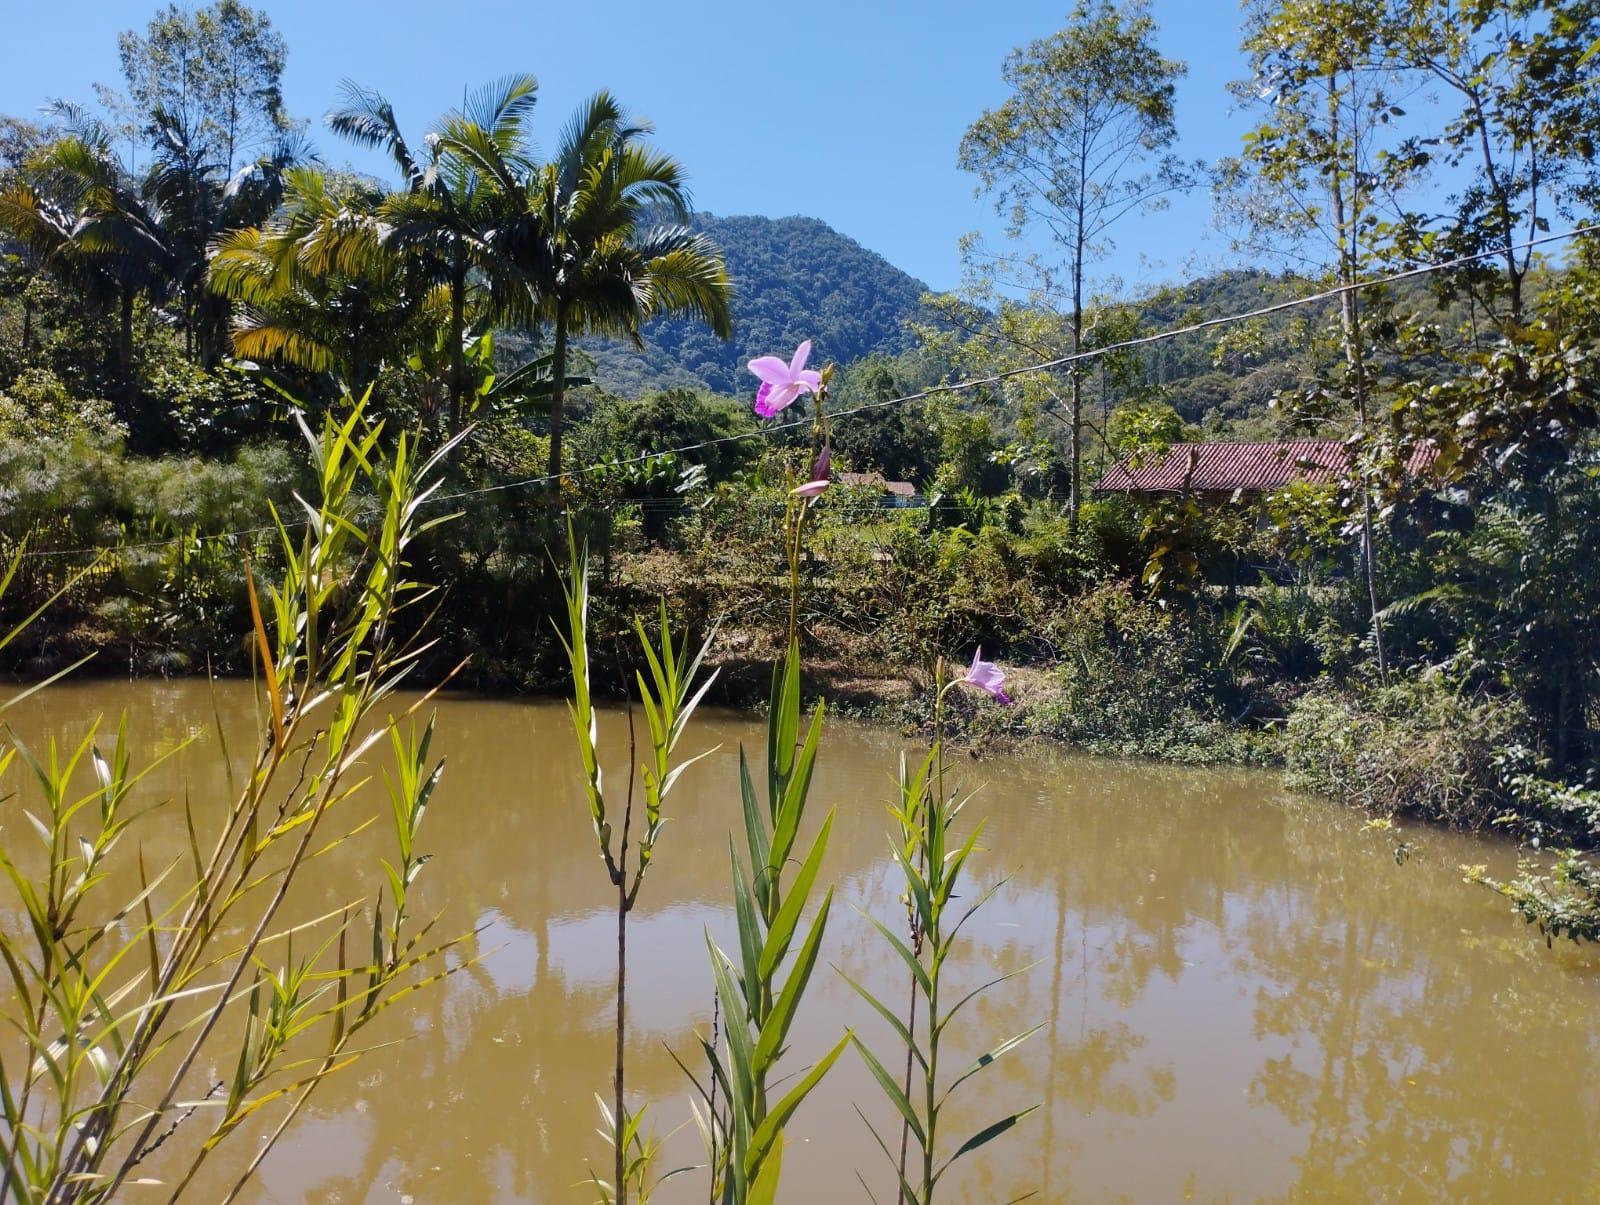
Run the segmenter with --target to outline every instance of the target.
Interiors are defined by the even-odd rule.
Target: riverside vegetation
[[[1155,52],[1156,27],[1141,4],[1081,3],[1060,33],[1017,50],[1004,67],[1011,99],[974,122],[960,156],[1014,223],[1017,249],[971,246],[966,288],[909,302],[855,326],[777,307],[786,273],[817,281],[842,252],[801,233],[738,295],[715,226],[691,215],[684,171],[607,92],[584,104],[541,161],[531,147],[538,85],[527,75],[489,84],[417,138],[378,92],[349,84],[328,128],[392,160],[392,184],[329,167],[278,99],[285,48],[263,13],[226,0],[123,37],[127,98],[105,114],[70,104],[0,128],[0,547],[11,558],[6,614],[44,612],[4,647],[7,667],[38,678],[82,659],[147,673],[287,671],[282,650],[263,661],[255,574],[313,593],[289,530],[327,475],[291,450],[303,420],[405,465],[420,437],[450,452],[432,464],[444,526],[418,521],[405,539],[417,577],[448,589],[384,621],[413,676],[495,689],[631,693],[646,712],[651,754],[632,872],[593,784],[603,862],[619,895],[619,1033],[625,1018],[625,924],[656,835],[696,671],[715,668],[719,698],[767,700],[776,724],[799,705],[800,661],[819,688],[938,732],[1052,737],[1105,753],[1285,763],[1293,780],[1374,809],[1505,830],[1563,857],[1506,882],[1469,868],[1549,936],[1596,938],[1596,683],[1600,670],[1597,458],[1600,243],[1590,231],[1536,254],[1554,218],[1580,229],[1594,212],[1600,107],[1591,70],[1600,14],[1586,2],[1252,4],[1241,34],[1252,72],[1238,96],[1261,117],[1236,158],[1206,169],[1173,160],[1177,63]],[[775,960],[760,957],[791,898],[784,951],[811,884],[784,898],[760,876],[793,772],[782,739],[769,753],[769,807],[739,880],[757,966],[714,957],[728,1046],[713,1057],[704,1126],[718,1189],[746,1194],[778,1176],[762,1069],[783,1045]],[[1353,468],[1335,485],[1297,485],[1263,498],[1097,498],[1093,482],[1115,457],[1158,457],[1180,439],[1310,434],[1342,438]],[[1292,273],[1234,273],[1131,300],[1091,288],[1096,253],[1204,175],[1241,246],[1300,266]],[[822,465],[805,425],[759,417],[700,342],[733,334],[759,309],[762,337],[733,362],[814,334],[835,359]],[[943,706],[942,658],[979,644],[1015,666],[1016,707]],[[1333,285],[1337,299],[1136,348],[1128,340]],[[897,807],[908,869],[955,806],[913,769],[925,793]],[[672,321],[676,387],[650,391],[637,357],[619,370],[618,343],[648,343]],[[884,1088],[931,1160],[936,1105],[890,1077]],[[1090,93],[1107,98],[1077,141],[1127,154],[1073,159],[1056,139]],[[844,468],[912,482],[927,505],[887,509],[877,487],[834,477]],[[620,1059],[610,1117],[617,1151],[652,1151],[624,1101]],[[943,919],[916,895],[907,950],[938,941]],[[643,1195],[642,1158],[612,1168],[611,1193]],[[1055,257],[1032,249],[1066,212],[1080,224]],[[1432,113],[1407,115],[1394,99],[1416,84],[1438,95]],[[1449,266],[1406,283],[1365,287],[1388,271],[1442,261]],[[587,572],[555,573],[548,550],[588,548]],[[701,658],[676,650],[671,631],[712,633]],[[805,502],[798,542],[795,483],[832,482]],[[1402,468],[1423,442],[1436,452],[1426,476]],[[67,1164],[109,1155],[64,1136]],[[785,664],[775,695],[757,686],[765,662]],[[899,1159],[902,1194],[931,1194]],[[907,1028],[908,1063],[933,1071]],[[1092,359],[1025,372],[1071,351]],[[545,617],[567,614],[566,645]]]

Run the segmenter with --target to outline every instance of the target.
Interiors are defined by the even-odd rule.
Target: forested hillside
[[[703,386],[720,393],[739,393],[752,383],[742,368],[747,359],[813,339],[816,357],[847,363],[874,352],[899,353],[911,344],[904,322],[916,314],[925,285],[816,218],[700,215],[694,220],[697,230],[710,235],[722,250],[734,288],[732,339],[720,341],[704,325],[687,318],[660,318],[644,327],[642,352],[623,342],[590,343],[585,348],[597,360],[596,382],[610,391],[630,395],[642,389],[676,385]]]

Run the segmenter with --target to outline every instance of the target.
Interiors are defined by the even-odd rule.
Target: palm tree
[[[442,326],[449,307],[443,286],[434,285],[383,244],[387,229],[380,216],[386,195],[354,179],[311,168],[294,168],[286,174],[283,204],[269,222],[227,233],[215,246],[208,277],[211,290],[234,304],[231,340],[236,356],[271,361],[315,373],[333,373],[359,393],[384,363],[398,360]]]
[[[265,154],[230,177],[225,163],[208,159],[209,149],[166,114],[157,112],[151,131],[155,149],[154,161],[141,186],[141,194],[160,207],[168,240],[176,258],[174,282],[189,355],[205,367],[214,367],[223,352],[229,314],[225,300],[207,287],[209,260],[216,243],[232,231],[264,223],[283,201],[287,173],[297,165],[316,159],[310,146],[295,133],[284,133]]]
[[[529,181],[525,222],[505,227],[497,240],[517,267],[526,302],[553,330],[549,474],[560,479],[569,340],[579,334],[622,336],[639,343],[641,325],[658,314],[690,314],[706,322],[720,338],[731,334],[729,306],[731,288],[720,252],[713,241],[688,229],[690,207],[680,163],[640,143],[651,127],[629,121],[613,96],[601,91],[580,108],[564,130],[554,157],[539,167]],[[651,224],[661,210],[670,221]]]
[[[135,308],[140,296],[160,301],[180,259],[168,235],[159,199],[143,196],[115,156],[108,130],[70,105],[60,109],[68,124],[68,133],[42,150],[29,164],[24,179],[0,193],[0,226],[39,257],[45,268],[94,307],[117,310],[118,320],[116,370],[130,411],[137,400],[133,340]]]
[[[114,378],[120,382],[127,418],[146,435],[154,431],[154,415],[137,413],[138,389],[134,361],[134,318],[139,298],[160,306],[172,300],[192,353],[202,364],[213,365],[221,354],[228,313],[225,301],[205,288],[211,245],[222,233],[240,224],[263,221],[281,202],[284,174],[307,153],[303,145],[290,137],[231,178],[184,141],[176,124],[158,112],[152,131],[157,150],[151,170],[136,181],[117,158],[108,129],[74,105],[60,105],[56,111],[65,124],[65,134],[35,155],[21,178],[0,194],[0,226],[30,250],[41,265],[90,306],[118,316]]]
[[[462,425],[468,381],[465,350],[474,292],[489,302],[507,288],[498,278],[508,266],[491,248],[511,204],[521,203],[524,179],[532,165],[523,127],[536,101],[537,81],[530,75],[516,75],[486,85],[459,109],[443,115],[427,137],[428,157],[419,158],[405,141],[390,103],[375,92],[346,83],[344,106],[328,117],[331,129],[354,142],[385,151],[403,174],[405,189],[390,196],[382,207],[383,243],[399,256],[416,262],[427,276],[448,289],[449,388],[452,432]],[[492,314],[492,303],[479,308]]]

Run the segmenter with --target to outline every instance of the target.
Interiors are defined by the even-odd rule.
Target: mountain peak
[[[918,313],[925,285],[819,219],[802,215],[780,217],[699,213],[693,219],[694,228],[710,235],[722,249],[734,287],[732,339],[722,342],[701,324],[682,318],[658,319],[643,328],[644,351],[619,341],[587,342],[584,348],[596,358],[596,382],[611,391],[626,395],[657,387],[685,385],[727,394],[743,393],[754,383],[743,368],[746,361],[758,355],[790,352],[804,338],[814,341],[814,364],[832,359],[845,364],[877,351],[894,355],[912,344],[905,323]]]

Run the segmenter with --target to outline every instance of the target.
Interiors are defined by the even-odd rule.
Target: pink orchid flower
[[[791,491],[795,496],[806,498],[814,498],[826,491],[831,482],[831,449],[824,445],[811,470],[811,479]]]
[[[819,391],[821,384],[820,372],[804,369],[812,347],[811,341],[807,340],[799,345],[790,361],[786,364],[779,356],[763,356],[748,362],[748,369],[761,380],[755,402],[755,412],[763,418],[772,418],[792,404],[804,393]]]
[[[1013,702],[1003,689],[1006,674],[994,663],[981,660],[981,647],[976,650],[971,667],[960,681],[989,693],[999,702],[1004,705],[1009,705]]]

